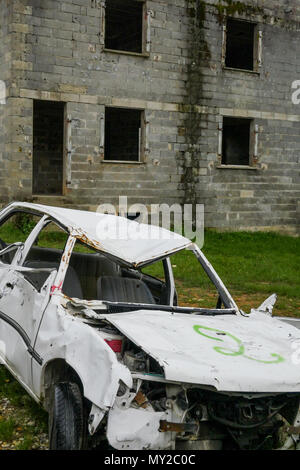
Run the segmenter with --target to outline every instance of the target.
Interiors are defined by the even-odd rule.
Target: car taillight
[[[121,353],[122,349],[122,340],[109,340],[105,339],[106,342],[115,353]]]

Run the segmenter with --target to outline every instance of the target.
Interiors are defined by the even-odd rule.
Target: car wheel
[[[79,387],[76,383],[62,382],[55,385],[53,389],[52,404],[49,416],[49,446],[51,450],[79,450],[85,448],[86,430],[87,424],[85,418],[83,397]]]

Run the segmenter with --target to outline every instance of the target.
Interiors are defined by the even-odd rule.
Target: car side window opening
[[[2,250],[8,246],[16,243],[25,242],[30,234],[42,217],[32,213],[24,211],[14,211],[11,213],[0,222],[0,250]],[[16,247],[9,252],[7,252],[0,256],[0,262],[7,264],[11,264],[18,248]]]
[[[162,280],[146,274],[141,271],[122,266],[115,260],[103,253],[87,245],[79,240],[77,240],[74,246],[70,259],[66,279],[69,275],[69,282],[65,280],[63,288],[63,292],[71,297],[75,297],[87,300],[100,300],[112,302],[154,304],[166,303],[167,296],[165,292],[165,284]],[[66,293],[66,287],[72,282],[73,287],[71,292]],[[162,276],[164,278],[163,269]]]
[[[175,305],[200,308],[222,308],[221,298],[216,287],[199,264],[197,259],[192,252],[188,253],[184,250],[171,256],[167,262],[167,259],[155,261],[139,269],[128,268],[108,255],[97,250],[78,239],[72,251],[62,287],[62,293],[71,298],[90,300],[99,300],[111,302],[163,305]],[[39,291],[49,276],[51,271],[39,271],[43,269],[59,270],[63,254],[70,235],[67,231],[50,219],[40,231],[31,246],[23,262],[23,266],[37,270],[24,275],[33,285]],[[28,238],[23,234],[23,239],[18,232],[14,239],[5,237],[6,233],[10,234],[9,230],[4,224],[0,226],[0,239],[2,234],[6,240],[13,242]],[[193,290],[201,290],[212,299],[208,302],[203,300]],[[186,281],[192,270],[197,283],[187,285]],[[28,226],[33,227],[38,221],[29,219]],[[172,283],[174,274],[175,285]],[[6,222],[12,223],[12,220]]]
[[[130,303],[160,305],[178,305],[184,307],[207,308],[222,308],[223,304],[217,288],[200,265],[195,255],[191,252],[183,251],[171,256],[169,268],[167,264],[167,259],[155,261],[139,269],[129,268],[103,253],[77,240],[70,258],[69,266],[62,291],[68,296],[88,300],[95,300],[128,304]],[[191,269],[196,282],[187,286],[186,280]],[[206,300],[209,293],[209,301],[199,298],[196,292],[201,289]],[[171,286],[174,280],[169,278],[174,274],[175,285]],[[173,273],[168,273],[171,268]],[[173,295],[173,299],[169,298]]]
[[[58,271],[66,244],[69,237],[69,233],[61,228],[54,221],[49,221],[41,230],[34,241],[23,263],[24,267],[32,268],[37,270],[47,268]],[[43,270],[30,273],[26,273],[25,277],[31,282],[34,286],[39,291],[51,273]]]
[[[141,273],[143,277],[143,281],[147,284],[151,291],[154,297],[156,303],[160,305],[170,305],[170,288],[168,276],[168,271],[165,260],[160,260],[146,266],[141,269]],[[173,301],[174,304],[174,298]]]
[[[122,277],[121,268],[117,263],[110,259],[102,253],[84,243],[77,239],[70,258],[66,279],[69,274],[70,282],[72,281],[74,285],[73,292],[68,292],[74,294],[68,296],[89,300],[98,300],[101,295],[100,290],[100,279],[105,278],[107,285],[109,282],[113,283],[112,279]],[[62,291],[68,295],[64,290]]]
[[[175,291],[178,297],[178,305],[182,307],[203,308],[215,309],[216,308],[222,308],[223,304],[218,291],[215,285],[209,278],[192,251],[184,250],[171,256],[170,259],[173,271],[175,284]]]

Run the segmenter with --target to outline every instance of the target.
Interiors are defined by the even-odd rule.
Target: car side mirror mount
[[[267,314],[271,316],[272,316],[272,311],[277,299],[277,295],[275,294],[273,294],[267,298],[256,310]]]

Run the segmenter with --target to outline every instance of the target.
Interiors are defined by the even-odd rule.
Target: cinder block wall
[[[297,214],[297,205],[300,195],[300,106],[292,103],[292,82],[300,78],[299,57],[299,26],[300,4],[295,1],[284,2],[276,1],[253,2],[253,12],[236,13],[234,17],[250,20],[261,24],[262,36],[262,63],[259,74],[254,73],[225,70],[221,66],[222,29],[215,14],[214,1],[206,2],[205,17],[203,25],[205,38],[211,56],[203,68],[202,91],[202,105],[206,106],[204,124],[200,140],[204,150],[200,151],[201,167],[204,174],[199,174],[199,182],[196,186],[197,198],[204,202],[206,209],[206,225],[223,228],[259,228],[286,229],[291,231],[299,229],[300,220]],[[216,121],[220,120],[220,115],[253,118],[258,127],[258,153],[257,170],[218,168],[218,133]]]
[[[1,23],[0,34],[0,78],[1,82],[0,87],[0,142],[0,163],[1,167],[0,178],[0,187],[1,201],[6,202],[9,200],[8,193],[10,189],[11,179],[12,173],[18,168],[18,164],[13,162],[9,151],[10,139],[10,125],[9,98],[5,96],[9,89],[11,81],[11,37],[10,33],[11,15],[11,6],[9,0],[2,0],[0,7],[0,19]],[[5,89],[2,87],[4,82]]]
[[[1,202],[17,198],[92,209],[105,202],[117,203],[119,195],[127,195],[130,203],[204,203],[206,225],[223,229],[277,229],[296,230],[299,223],[298,199],[300,194],[299,157],[300,106],[293,105],[291,99],[291,82],[300,78],[298,47],[300,10],[296,0],[263,0],[243,2],[252,8],[241,9],[234,3],[230,8],[225,0],[222,12],[216,0],[147,0],[147,8],[153,12],[151,20],[151,51],[149,57],[134,56],[103,51],[100,38],[101,24],[100,2],[89,0],[19,0],[0,3],[9,5],[10,15],[6,41],[1,44],[0,54],[9,60],[10,77],[6,77],[10,94],[5,112],[11,117],[2,126],[9,137],[2,155],[6,181],[0,185]],[[65,115],[71,119],[68,168],[70,180],[62,197],[32,196],[32,112],[34,99],[65,102]],[[101,147],[101,118],[107,105],[143,109],[149,125],[148,143],[149,149],[144,162],[139,164],[104,163]],[[222,13],[260,23],[263,34],[262,64],[259,74],[222,69]],[[254,118],[259,130],[256,169],[241,170],[219,168],[218,143],[218,124],[222,115]]]
[[[100,20],[100,9],[90,0],[20,0],[12,4],[12,17],[15,46],[12,52],[13,88],[11,88],[14,106],[24,110],[32,106],[32,100],[36,99],[65,101],[66,105],[66,114],[71,120],[71,182],[68,186],[63,197],[34,197],[33,201],[62,204],[84,208],[94,208],[105,202],[118,203],[118,195],[128,195],[130,203],[141,202],[147,204],[182,200],[183,194],[178,187],[180,179],[176,156],[183,138],[177,135],[183,117],[177,105],[184,102],[186,73],[187,49],[181,45],[187,36],[188,26],[185,2],[171,2],[149,1],[147,6],[154,14],[151,24],[152,51],[149,58],[105,52],[99,42]],[[117,164],[103,163],[100,146],[100,119],[107,105],[144,109],[149,123],[148,139],[150,151],[143,164]],[[22,146],[13,136],[11,144],[11,153],[22,169],[17,175],[11,175],[10,181],[15,197],[32,199],[32,115],[24,111],[14,118],[12,133],[15,137],[17,122],[23,126]]]

